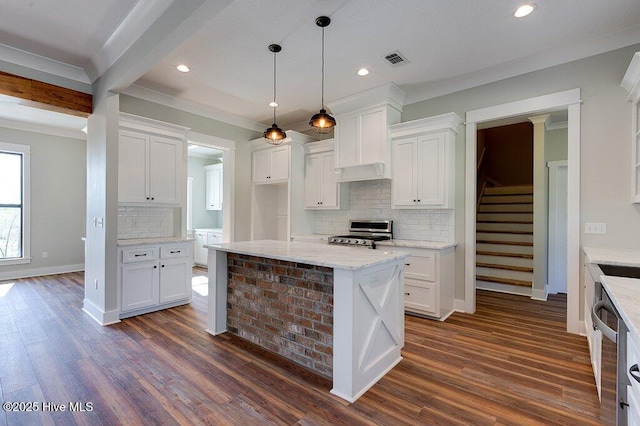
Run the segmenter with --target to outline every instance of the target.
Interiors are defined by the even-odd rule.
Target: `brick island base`
[[[229,253],[227,257],[228,280],[227,297],[227,329],[229,333],[236,335],[318,373],[328,378],[332,378],[333,348],[333,269],[325,267],[245,255]]]
[[[230,243],[208,247],[209,286],[207,332],[214,335],[230,332],[318,373],[332,378],[332,393],[353,403],[401,360],[401,349],[404,344],[403,278],[405,253],[337,247],[291,242],[265,240]]]

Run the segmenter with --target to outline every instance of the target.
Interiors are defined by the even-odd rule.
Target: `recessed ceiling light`
[[[187,65],[181,64],[177,66],[176,69],[181,72],[186,73],[190,71],[190,69]]]
[[[278,106],[278,103],[274,101],[270,102],[269,105],[270,107],[274,107],[274,108]]]
[[[532,3],[530,4],[525,4],[521,6],[515,11],[514,16],[519,18],[524,17],[528,15],[533,12],[536,6],[536,4]]]
[[[359,76],[365,76],[369,74],[369,70],[365,68],[362,68],[358,70],[357,73]]]

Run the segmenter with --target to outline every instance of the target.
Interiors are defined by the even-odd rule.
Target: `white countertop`
[[[451,243],[416,240],[408,240],[392,239],[394,240],[376,242],[377,246],[397,247],[418,248],[422,248],[440,250],[456,247],[457,243]],[[295,239],[313,241],[324,241],[326,242],[331,235],[317,234],[305,234],[303,235],[296,235],[291,237]]]
[[[310,264],[338,269],[354,270],[385,263],[391,261],[405,258],[409,254],[405,252],[392,250],[370,250],[351,247],[306,244],[302,242],[292,242],[268,240],[238,242],[210,245],[205,245],[207,248],[235,253],[281,260]]]
[[[160,237],[156,238],[132,239],[122,239],[118,240],[118,246],[127,246],[144,245],[148,245],[170,243],[182,243],[192,241],[194,241],[194,238],[172,237]]]
[[[588,263],[603,264],[626,266],[640,267],[640,250],[624,249],[598,248],[592,247],[583,247],[586,257],[585,261]]]
[[[603,275],[601,277],[603,285],[626,325],[629,330],[637,336],[640,336],[640,279],[609,276]]]

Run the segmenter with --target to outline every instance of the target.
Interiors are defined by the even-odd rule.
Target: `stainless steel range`
[[[349,234],[329,237],[328,243],[334,245],[343,245],[361,247],[372,249],[376,248],[375,241],[389,240],[393,238],[393,220],[350,220],[349,225]]]

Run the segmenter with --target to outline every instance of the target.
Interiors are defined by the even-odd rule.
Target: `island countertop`
[[[363,248],[309,244],[298,242],[291,242],[271,240],[259,240],[255,241],[236,242],[204,246],[216,250],[247,255],[308,264],[340,269],[354,270],[381,264],[406,257],[409,253],[401,251],[381,249],[373,250]]]

